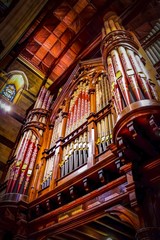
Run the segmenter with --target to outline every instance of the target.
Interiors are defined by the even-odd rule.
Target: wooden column
[[[48,136],[49,132],[49,130],[51,135],[51,130],[48,129],[50,128],[46,128],[45,132],[44,132],[42,137],[40,141],[40,144],[38,144],[39,150],[37,157],[37,158],[34,169],[32,174],[32,178],[31,182],[29,186],[29,190],[28,194],[29,196],[29,200],[33,200],[34,198],[38,196],[38,191],[42,188],[40,187],[41,185],[45,168],[46,160],[46,148],[47,144],[49,144],[48,140]]]
[[[132,207],[136,207],[137,206],[137,202],[135,190],[135,185],[132,172],[132,163],[127,163],[129,164],[126,164],[120,168],[120,171],[125,173],[126,175],[127,180],[128,184],[126,188],[129,193],[130,191],[129,196],[130,203]]]
[[[93,87],[89,89],[90,101],[91,110],[90,108],[91,111],[90,110],[91,113],[91,114],[96,112],[96,100],[95,87]]]
[[[52,177],[52,181],[50,183],[49,191],[55,188],[57,179],[60,177],[60,169],[59,164],[62,158],[62,154],[63,152],[62,147],[63,141],[62,141],[63,139],[61,138],[57,141],[56,146],[55,153],[56,157],[55,158],[53,170]]]
[[[63,137],[61,138],[65,137],[65,134],[67,122],[69,107],[70,99],[67,99],[65,105],[64,110],[62,112],[62,124],[60,137]]]

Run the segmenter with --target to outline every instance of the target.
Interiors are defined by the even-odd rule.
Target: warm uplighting
[[[2,101],[1,99],[0,101],[0,109],[1,109],[6,112],[9,112],[11,110],[11,106],[10,106]]]

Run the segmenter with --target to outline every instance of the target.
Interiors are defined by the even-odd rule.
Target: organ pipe
[[[62,159],[60,166],[61,177],[63,177],[70,173],[87,162],[88,154],[88,137],[87,132],[84,132],[84,133],[70,143],[65,146],[64,145]]]
[[[109,82],[106,76],[107,75],[100,74],[98,78],[97,77],[96,88],[96,108],[97,112],[101,110],[103,108],[109,103],[110,99],[110,87]]]
[[[53,130],[51,141],[50,147],[51,149],[54,145],[55,147],[56,142],[59,138],[61,133],[62,123],[62,112],[61,110],[59,114],[58,114],[56,119],[55,120]]]
[[[80,82],[80,83],[77,88],[74,92],[71,98],[70,104],[68,117],[66,131],[65,135],[67,136],[69,134],[77,128],[86,121],[86,119],[88,116],[90,112],[90,101],[88,92],[89,88],[88,83],[84,82]]]
[[[114,127],[115,121],[114,122],[114,117],[113,113],[110,112],[103,118],[97,122],[97,132],[98,140],[97,138],[98,153],[100,154],[107,150],[107,146],[112,143],[112,132]]]
[[[140,57],[140,53],[138,51],[139,46],[134,41],[133,36],[128,32],[121,26],[117,16],[112,16],[104,21],[103,37],[102,46],[102,54],[106,69],[108,73],[109,80],[111,85],[112,97],[114,104],[116,112],[120,114],[124,107],[125,107],[136,101],[139,101],[145,99],[157,99],[157,94],[152,80],[148,76],[144,65]],[[157,46],[154,43],[152,47],[147,50],[154,60],[156,62],[159,55],[156,50]]]
[[[46,160],[46,164],[43,178],[42,185],[42,189],[44,189],[44,188],[49,186],[50,184],[50,180],[51,182],[53,172],[55,157],[55,153],[54,151],[54,155],[50,157]]]
[[[122,62],[124,69],[126,73],[127,78],[133,92],[137,101],[141,99],[140,92],[140,91],[136,77],[136,76],[130,61],[125,48],[123,47],[119,47],[118,49]]]
[[[32,172],[34,167],[38,152],[38,145],[40,141],[43,136],[44,128],[47,122],[47,110],[49,110],[52,99],[52,95],[51,97],[50,92],[43,86],[40,91],[36,102],[34,106],[34,109],[41,109],[41,110],[30,112],[26,122],[26,124],[23,129],[24,131],[21,138],[20,143],[19,143],[15,152],[15,160],[11,167],[10,168],[10,173],[8,177],[8,179],[6,191],[8,193],[13,193],[11,192],[26,194]]]

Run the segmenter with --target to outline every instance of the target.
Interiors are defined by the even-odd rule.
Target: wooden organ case
[[[22,131],[22,137],[14,155],[15,159],[10,166],[6,179],[7,184],[6,192],[2,198],[2,202],[8,199],[12,202],[20,202],[16,210],[28,217],[23,221],[29,226],[28,231],[13,230],[17,239],[71,239],[76,239],[77,234],[85,239],[105,239],[124,240],[134,239],[135,233],[138,240],[157,240],[159,235],[158,223],[159,219],[158,213],[154,212],[159,199],[159,171],[160,165],[159,161],[160,153],[159,147],[160,137],[159,129],[160,119],[159,89],[154,76],[147,71],[147,57],[140,54],[140,47],[136,41],[134,35],[123,28],[115,15],[107,15],[104,24],[101,49],[103,59],[95,59],[80,62],[67,81],[55,101],[51,105],[52,95],[43,86],[33,109],[29,114],[25,125]],[[149,194],[149,190],[154,192],[155,203]],[[150,208],[149,217],[145,213],[145,207]],[[146,200],[141,194],[146,193]],[[142,59],[146,61],[144,65]]]

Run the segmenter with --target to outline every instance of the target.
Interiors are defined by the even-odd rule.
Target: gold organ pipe
[[[127,106],[128,105],[131,103],[131,102],[129,94],[128,83],[124,73],[122,65],[120,59],[119,55],[117,51],[118,50],[112,50],[111,52],[111,56],[112,58],[115,71],[116,76],[116,80],[118,84],[118,86],[119,86],[122,93],[122,95]]]
[[[124,68],[129,82],[132,90],[136,98],[136,100],[141,100],[140,91],[136,77],[135,73],[133,69],[130,61],[126,51],[124,47],[119,47],[118,49],[122,62]]]
[[[106,34],[108,34],[112,31],[111,30],[109,26],[108,21],[105,21],[104,23]]]
[[[151,94],[149,90],[148,83],[146,81],[146,77],[144,73],[138,64],[136,58],[135,59],[135,55],[132,50],[127,49],[127,53],[129,57],[134,69],[137,74],[139,84],[142,89],[144,96],[149,99],[153,99],[152,98]]]

